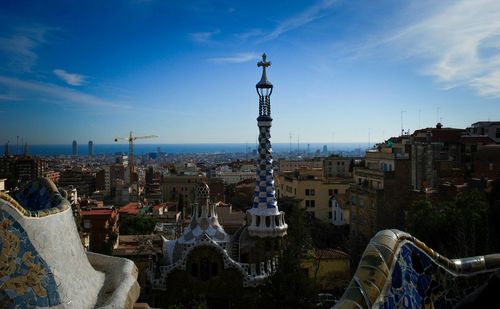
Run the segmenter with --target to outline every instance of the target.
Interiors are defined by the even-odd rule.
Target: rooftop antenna
[[[4,156],[7,157],[9,156],[9,141],[7,141],[7,143],[5,145]]]
[[[401,135],[404,135],[404,131],[403,120],[403,113],[407,112],[405,111],[407,110],[401,110]]]
[[[308,142],[307,147],[307,157],[311,156],[310,155],[310,145]]]
[[[371,128],[369,128],[368,133],[368,146],[367,144],[368,148],[369,150],[370,148],[371,140],[370,142],[371,136]]]
[[[331,146],[332,155],[334,155],[334,144],[335,136],[335,132],[332,132],[332,148]]]
[[[299,143],[300,139],[300,137],[298,134],[297,139],[297,156],[301,155],[300,154],[300,150],[299,145],[300,141]]]

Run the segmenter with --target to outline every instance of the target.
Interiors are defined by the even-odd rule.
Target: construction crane
[[[128,140],[129,144],[129,163],[130,183],[132,183],[133,176],[134,170],[134,141],[138,139],[148,139],[155,138],[159,137],[155,135],[139,136],[134,136],[131,130],[130,133],[129,137],[115,137],[114,141],[117,142],[120,140]]]

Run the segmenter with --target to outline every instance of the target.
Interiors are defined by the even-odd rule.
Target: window
[[[200,263],[200,279],[203,281],[208,281],[210,278],[210,273],[209,262],[207,257],[202,257]]]
[[[338,194],[338,189],[334,189],[334,193],[335,195]]]
[[[192,263],[191,266],[191,271],[190,271],[192,276],[195,277],[199,276],[198,275],[198,265],[196,263]]]
[[[241,257],[240,259],[241,263],[248,263],[249,259],[249,257],[248,253],[241,253]]]
[[[315,194],[315,189],[305,189],[305,195],[308,196],[314,196]]]
[[[333,195],[333,189],[329,189],[328,191],[328,195],[331,196]]]
[[[272,249],[272,245],[270,241],[268,240],[266,240],[264,246],[264,247],[266,251],[270,251]]]
[[[309,207],[315,207],[315,200],[306,200],[305,203],[306,208]]]
[[[89,220],[84,220],[84,228],[89,229],[91,228],[91,221]]]
[[[500,128],[496,128],[496,132],[495,136],[496,138],[500,138]]]
[[[352,205],[356,205],[356,195],[351,195],[351,203]]]
[[[359,200],[359,204],[360,208],[364,207],[364,198],[360,198]]]
[[[211,273],[212,277],[216,277],[218,274],[218,264],[216,262],[212,262]]]

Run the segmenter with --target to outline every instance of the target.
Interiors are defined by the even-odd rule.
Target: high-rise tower
[[[272,149],[270,139],[270,130],[272,121],[270,99],[273,89],[273,85],[267,78],[267,74],[266,69],[272,64],[266,60],[266,54],[262,54],[262,60],[257,65],[263,69],[261,79],[256,85],[256,89],[259,96],[259,115],[257,119],[259,130],[258,160],[257,165],[255,194],[252,208],[247,211],[248,225],[248,231],[250,236],[265,237],[285,236],[287,229],[287,224],[285,223],[284,212],[279,211],[277,203],[273,176],[272,155]]]
[[[88,155],[89,157],[93,157],[94,151],[93,147],[93,143],[94,142],[90,141],[88,143]]]
[[[77,156],[78,152],[77,146],[77,142],[75,139],[72,143],[72,154],[73,156]]]

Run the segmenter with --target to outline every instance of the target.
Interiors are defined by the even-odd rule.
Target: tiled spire
[[[272,82],[268,82],[266,68],[272,64],[266,60],[266,54],[263,54],[262,59],[257,65],[263,68],[261,80],[256,85],[256,89],[259,96],[259,117],[257,118],[259,130],[259,142],[258,151],[259,157],[257,162],[256,183],[254,199],[252,207],[248,212],[250,214],[249,219],[251,222],[249,229],[251,235],[263,237],[268,236],[277,236],[285,234],[287,226],[284,220],[284,213],[279,211],[276,198],[276,192],[274,184],[272,150],[270,139],[270,130],[272,121],[270,103],[270,98],[273,88]]]

